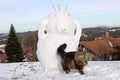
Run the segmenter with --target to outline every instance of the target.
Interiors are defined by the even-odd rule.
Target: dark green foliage
[[[8,39],[6,43],[5,50],[5,54],[6,52],[8,59],[7,57],[8,62],[19,62],[23,61],[24,57],[20,43],[19,43],[17,38],[16,35],[15,30],[13,26],[13,24],[11,24],[11,27],[8,35]]]

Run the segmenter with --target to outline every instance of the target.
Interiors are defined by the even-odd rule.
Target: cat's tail
[[[61,56],[63,58],[66,52],[65,51],[65,50],[67,46],[67,44],[63,43],[65,44],[60,45],[57,50],[57,54]]]

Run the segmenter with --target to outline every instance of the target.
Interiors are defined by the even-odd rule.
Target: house
[[[23,47],[23,53],[25,57],[25,60],[23,61],[36,61],[37,59],[36,54],[33,49],[32,47]]]
[[[104,60],[102,61],[107,60],[116,60],[120,59],[119,56],[120,58],[120,38],[110,38],[106,36],[104,37],[101,39],[102,38],[97,38],[93,41],[84,41],[79,44],[84,47],[85,47],[88,53],[87,52],[88,58],[88,60]]]
[[[7,57],[4,50],[5,45],[3,44],[4,45],[0,45],[0,63],[4,63],[7,62]]]
[[[1,49],[0,52],[0,63],[4,63],[8,61],[6,61],[7,59],[7,57],[5,53],[4,52],[3,53]]]

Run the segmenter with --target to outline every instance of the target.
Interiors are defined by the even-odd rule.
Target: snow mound
[[[58,73],[54,74],[52,74],[45,72],[44,68],[43,68],[39,62],[30,62],[14,63],[3,63],[5,64],[1,63],[0,66],[0,80],[120,80],[120,75],[119,77],[120,71],[120,62],[118,61],[89,61],[87,66],[85,68],[85,75],[80,75],[78,71],[76,70],[71,70],[70,74],[65,74],[65,72]]]

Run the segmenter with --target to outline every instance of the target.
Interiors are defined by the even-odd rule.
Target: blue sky
[[[71,13],[73,17],[79,20],[81,24],[81,27],[93,27],[99,25],[116,26],[120,26],[120,0],[1,0],[0,3],[0,33],[5,33],[9,32],[10,24],[13,23],[16,30],[16,32],[33,31],[38,29],[40,22],[43,18],[47,17],[50,12],[54,11],[54,10],[51,5],[54,5],[56,8],[58,4],[60,5],[61,9],[64,9],[67,4],[69,5],[67,10]]]

